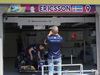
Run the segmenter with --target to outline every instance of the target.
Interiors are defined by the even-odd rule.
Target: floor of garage
[[[4,58],[4,75],[37,75],[37,74],[33,74],[33,73],[19,73],[16,68],[14,66],[15,61],[14,61],[15,59],[14,58]],[[95,65],[92,65],[92,63],[91,64],[84,64],[84,69],[96,69],[96,66]],[[72,69],[72,67],[69,67],[68,69]],[[95,75],[91,73],[91,74],[88,75]],[[74,73],[74,75],[79,75]],[[70,75],[70,74],[67,73],[67,75]],[[74,63],[76,59],[74,60]],[[64,63],[66,60],[64,60]],[[66,74],[63,74],[63,75],[66,75]],[[75,67],[74,69],[77,68]],[[69,60],[69,62],[71,61]],[[71,75],[73,75],[72,73]],[[67,60],[68,63],[68,60]],[[84,74],[87,75],[87,74]],[[87,66],[87,65],[89,65]],[[39,74],[38,74],[39,75]],[[40,74],[41,75],[41,74]]]

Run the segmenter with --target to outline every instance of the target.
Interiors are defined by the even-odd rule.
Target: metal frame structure
[[[86,72],[88,73],[91,72],[93,73],[94,71],[95,75],[99,75],[98,70],[92,70],[94,69],[90,70],[83,70],[83,65],[81,64],[63,64],[61,65],[43,65],[42,68],[42,75],[44,75],[44,67],[53,66],[80,66],[80,70],[71,70],[59,71],[53,71],[53,73],[80,73],[80,75],[83,75],[85,71]]]

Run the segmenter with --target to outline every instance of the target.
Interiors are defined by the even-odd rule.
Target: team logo
[[[91,8],[91,6],[90,5],[86,5],[85,8],[86,12],[90,12]]]
[[[56,37],[53,38],[56,39]]]
[[[18,12],[19,10],[19,9],[18,5],[12,5],[10,9],[11,9],[11,12]]]

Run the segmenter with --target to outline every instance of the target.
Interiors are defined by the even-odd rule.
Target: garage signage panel
[[[7,12],[29,12],[33,13],[37,12],[44,13],[96,13],[96,7],[93,5],[73,5],[59,4],[41,4],[37,5],[23,4],[19,5],[15,4],[16,5],[11,5],[8,10]]]
[[[76,33],[72,33],[72,38],[76,38]]]

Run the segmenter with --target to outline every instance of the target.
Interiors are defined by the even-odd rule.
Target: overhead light
[[[22,26],[20,26],[20,29],[22,29]]]
[[[57,18],[57,16],[53,16],[52,18]]]
[[[51,29],[52,29],[52,27],[48,28]]]

